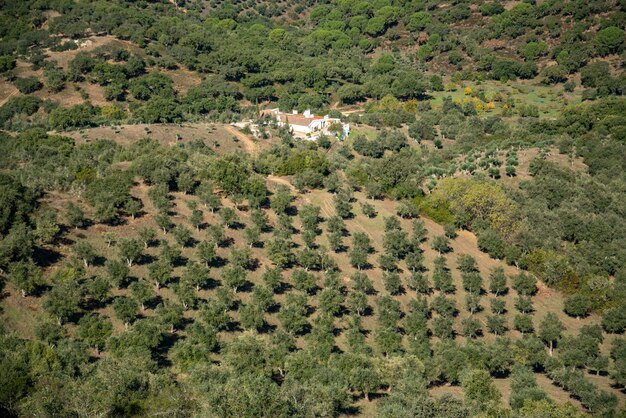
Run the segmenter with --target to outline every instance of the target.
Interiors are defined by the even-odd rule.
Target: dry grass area
[[[186,94],[190,87],[197,85],[201,82],[200,76],[196,73],[186,69],[181,68],[174,70],[158,70],[163,74],[167,75],[172,79],[174,87],[177,92],[182,95]]]
[[[270,147],[270,142],[256,139],[242,133],[237,128],[225,124],[203,123],[182,123],[180,124],[130,124],[115,126],[104,126],[60,133],[59,134],[71,137],[80,142],[87,142],[97,140],[110,140],[125,146],[144,138],[151,138],[163,145],[174,145],[198,140],[202,141],[218,153],[224,153],[236,151],[243,151],[254,154],[258,151]]]
[[[13,330],[21,336],[31,339],[35,337],[35,332],[34,325],[44,316],[41,305],[42,301],[40,298],[30,297],[23,298],[20,291],[8,283],[1,296],[2,308],[0,312],[0,317],[5,328]]]
[[[79,48],[74,50],[60,51],[55,51],[47,50],[46,53],[50,60],[55,60],[60,67],[66,70],[69,68],[69,62],[75,57],[78,52],[91,52],[103,46],[113,46],[122,48],[141,56],[145,56],[144,50],[130,41],[122,40],[110,35],[93,35],[79,41]]]
[[[4,105],[11,97],[16,96],[20,94],[19,90],[11,83],[4,81],[0,83],[0,106]]]

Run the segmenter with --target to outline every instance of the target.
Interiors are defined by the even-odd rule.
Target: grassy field
[[[236,128],[227,124],[205,123],[184,123],[180,124],[130,124],[89,128],[82,129],[78,131],[62,132],[58,134],[71,137],[80,142],[87,142],[97,140],[110,140],[125,146],[144,138],[155,139],[159,144],[173,146],[179,143],[187,143],[197,141],[201,141],[218,153],[225,153],[237,151],[254,152],[270,147],[270,141],[258,140],[245,136]]]
[[[488,101],[494,101],[495,108],[489,111],[485,110],[485,114],[500,115],[503,110],[502,105],[508,99],[512,99],[516,106],[523,105],[532,105],[538,108],[540,117],[547,118],[555,118],[565,106],[580,103],[582,90],[576,89],[570,93],[563,90],[562,86],[547,86],[536,80],[521,80],[504,82],[488,80],[481,82],[468,82],[464,81],[449,84],[449,88],[445,91],[432,93],[432,103],[434,108],[440,108],[444,98],[449,96],[455,101],[460,102],[476,96],[483,91]],[[498,94],[501,100],[495,100]],[[468,87],[470,92],[465,92]]]

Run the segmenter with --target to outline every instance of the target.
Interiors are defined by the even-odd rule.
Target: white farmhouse
[[[296,137],[311,140],[316,140],[320,134],[327,134],[329,127],[333,124],[340,124],[342,127],[342,138],[346,136],[349,132],[349,125],[342,123],[339,118],[332,118],[328,115],[320,116],[312,114],[310,110],[306,110],[301,114],[294,110],[292,113],[281,112],[278,108],[265,111],[264,114],[268,114],[275,118],[277,125],[281,127],[288,125],[292,133]]]

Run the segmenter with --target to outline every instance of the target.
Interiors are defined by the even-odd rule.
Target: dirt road
[[[241,140],[247,152],[253,156],[257,156],[259,152],[259,148],[257,144],[247,135],[238,130],[237,128],[231,125],[225,125],[225,129],[240,140]]]

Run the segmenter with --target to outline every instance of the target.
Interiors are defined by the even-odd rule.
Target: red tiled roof
[[[326,117],[318,115],[313,115],[310,117],[305,117],[304,114],[298,113],[297,114],[280,112],[275,110],[267,110],[262,112],[265,114],[269,114],[277,116],[279,121],[283,123],[287,122],[291,125],[304,126],[308,126],[315,120],[324,120]],[[330,121],[336,121],[337,119],[331,117]]]
[[[305,115],[299,114],[279,114],[278,116],[280,121],[284,123],[287,122],[291,125],[305,126],[309,126],[309,124],[315,119],[311,118],[307,118],[303,116]]]

